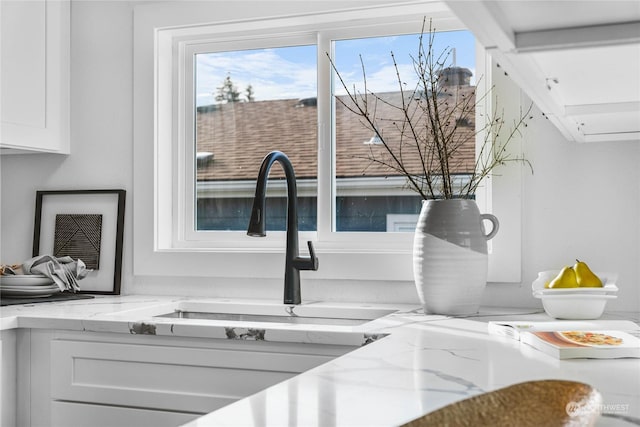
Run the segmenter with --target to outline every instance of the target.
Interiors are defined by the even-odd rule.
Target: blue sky
[[[316,61],[317,55],[315,46],[292,47],[199,54],[197,59],[196,105],[206,105],[215,103],[214,96],[228,74],[242,95],[246,87],[251,84],[256,101],[272,99],[294,99],[316,96]],[[368,89],[377,92],[395,91],[399,88],[390,52],[394,52],[402,80],[411,88],[416,83],[411,57],[417,55],[418,35],[337,41],[335,49],[336,53],[336,65],[341,75],[351,89],[354,84],[361,90],[363,81],[360,54],[364,60]],[[436,33],[434,51],[439,54],[455,46],[456,65],[468,68],[475,74],[475,46],[473,36],[467,31]],[[451,65],[453,58],[450,56],[446,64]]]

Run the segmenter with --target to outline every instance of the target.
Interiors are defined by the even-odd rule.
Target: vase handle
[[[492,228],[490,232],[484,236],[486,240],[489,240],[493,238],[497,233],[499,229],[499,223],[498,218],[491,214],[481,214],[480,216],[482,221],[485,220],[489,220],[492,224]]]

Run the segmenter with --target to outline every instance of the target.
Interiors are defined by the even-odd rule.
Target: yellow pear
[[[577,282],[579,287],[603,287],[603,284],[600,278],[592,272],[586,263],[576,259],[576,264],[572,267],[575,272]]]
[[[577,280],[575,271],[569,266],[565,266],[560,272],[549,284],[549,288],[573,288],[579,286]]]

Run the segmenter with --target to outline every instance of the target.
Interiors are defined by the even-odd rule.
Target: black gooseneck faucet
[[[300,279],[300,270],[318,270],[318,261],[311,241],[307,241],[310,254],[309,258],[299,256],[297,205],[297,194],[295,173],[289,158],[283,153],[279,151],[271,151],[263,160],[258,175],[254,200],[250,221],[247,232],[248,235],[262,237],[266,235],[265,216],[266,199],[265,195],[268,175],[271,167],[276,161],[280,163],[285,173],[287,189],[287,219],[286,242],[286,256],[284,286],[284,304],[301,304]]]

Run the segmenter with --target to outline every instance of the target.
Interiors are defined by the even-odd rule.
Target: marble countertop
[[[265,327],[264,340],[355,345],[358,349],[327,363],[197,419],[186,425],[190,427],[215,426],[387,426],[400,425],[446,405],[472,396],[525,381],[543,379],[562,379],[584,382],[596,388],[603,396],[602,414],[597,426],[640,425],[640,359],[617,359],[607,360],[579,359],[559,360],[509,338],[487,334],[487,320],[551,320],[543,311],[522,309],[483,308],[478,315],[465,318],[425,315],[415,306],[374,306],[384,308],[394,308],[400,311],[360,326],[337,326],[273,324]],[[0,329],[29,328],[51,328],[82,331],[149,334],[209,338],[261,339],[246,333],[260,325],[219,321],[202,321],[152,317],[190,298],[178,297],[136,296],[101,296],[88,300],[8,306],[0,310]],[[638,313],[608,313],[607,318],[628,319],[638,323]],[[326,306],[357,306],[357,304],[330,304]],[[230,302],[223,299],[206,299],[215,302]]]

